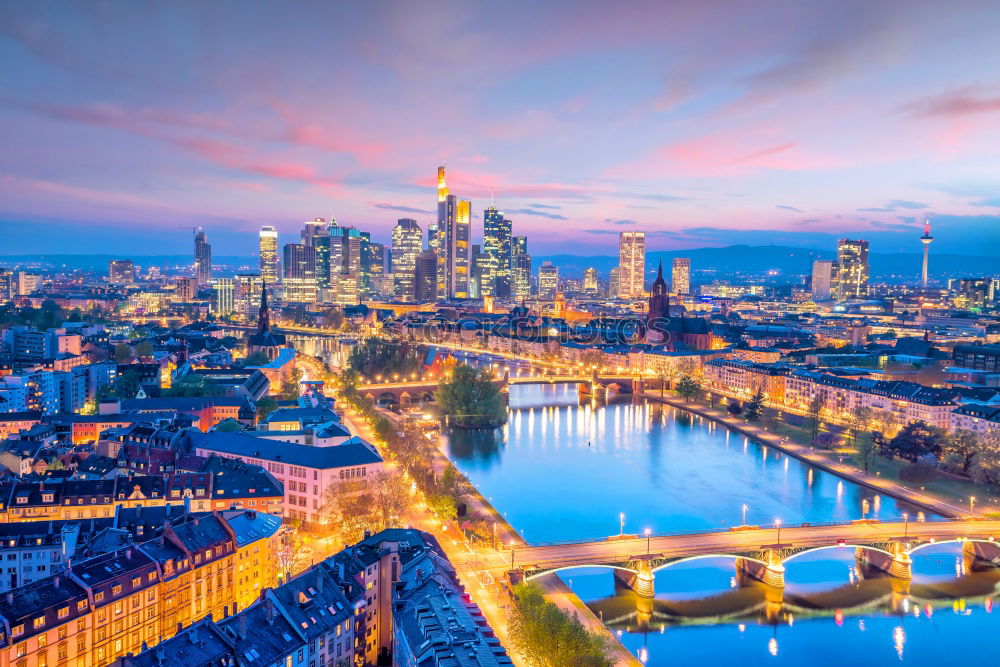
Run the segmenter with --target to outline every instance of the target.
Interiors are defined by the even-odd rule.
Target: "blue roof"
[[[193,446],[224,454],[244,456],[313,468],[326,469],[378,463],[383,460],[368,443],[358,437],[354,437],[337,446],[318,447],[256,437],[248,433],[228,432],[218,432],[202,433],[187,429],[184,433]]]

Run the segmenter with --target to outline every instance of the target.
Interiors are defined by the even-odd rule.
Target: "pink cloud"
[[[902,107],[901,111],[909,115],[920,117],[955,117],[976,114],[1000,112],[1000,93],[992,92],[981,86],[971,86],[963,88],[944,92],[940,94],[912,102]]]

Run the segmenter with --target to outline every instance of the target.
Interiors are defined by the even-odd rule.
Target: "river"
[[[743,522],[744,504],[748,524],[840,521],[861,518],[863,510],[875,518],[923,517],[917,509],[831,475],[700,418],[659,404],[626,400],[605,405],[581,404],[571,385],[522,385],[511,387],[509,422],[497,431],[455,431],[447,435],[451,459],[529,543],[603,537],[611,534],[723,529]],[[617,587],[607,569],[581,568],[562,572],[563,579],[620,637],[625,646],[652,666],[698,661],[708,664],[736,661],[740,664],[877,664],[902,661],[917,665],[937,665],[986,655],[996,647],[993,632],[1000,630],[992,605],[1000,573],[967,573],[956,545],[935,545],[914,555],[914,580],[907,591],[888,579],[864,579],[855,567],[853,550],[829,550],[799,557],[788,564],[784,605],[765,604],[762,591],[737,587],[732,559],[718,557],[681,564],[657,572],[657,596],[651,609],[638,609],[634,594]]]

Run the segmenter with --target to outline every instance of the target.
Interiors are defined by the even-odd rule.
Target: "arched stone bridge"
[[[545,574],[582,566],[605,567],[613,570],[615,576],[642,597],[654,597],[656,571],[683,562],[705,558],[728,557],[734,558],[738,581],[742,584],[757,582],[772,590],[779,600],[784,586],[785,564],[806,553],[827,549],[852,549],[859,564],[866,571],[908,581],[911,576],[912,554],[933,544],[952,542],[961,543],[968,568],[1000,567],[1000,520],[973,520],[969,519],[914,523],[863,521],[828,524],[806,524],[776,528],[739,528],[724,532],[698,533],[619,538],[615,537],[596,541],[516,547],[511,552],[511,580],[531,579]]]
[[[511,377],[508,373],[495,381],[504,390],[510,385],[531,384],[576,384],[581,394],[603,397],[610,393],[641,393],[641,381],[636,377],[625,375],[607,375],[594,372],[590,374],[543,375]],[[397,406],[405,406],[417,402],[433,400],[433,394],[440,382],[436,380],[417,380],[362,384],[357,387],[358,393],[372,401]]]

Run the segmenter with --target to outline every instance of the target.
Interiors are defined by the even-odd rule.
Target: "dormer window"
[[[54,500],[54,494],[52,493],[44,493],[42,497],[44,503],[45,502],[53,502]]]

